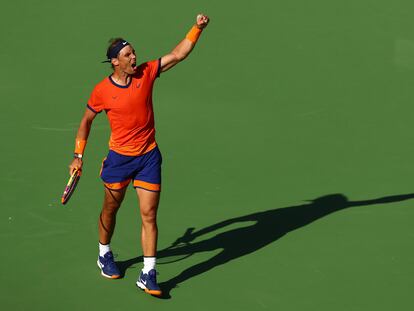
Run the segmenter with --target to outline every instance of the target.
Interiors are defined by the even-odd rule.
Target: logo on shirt
[[[136,87],[139,88],[141,86],[141,82],[139,82]]]
[[[112,99],[115,100],[116,100],[118,96],[112,96]]]

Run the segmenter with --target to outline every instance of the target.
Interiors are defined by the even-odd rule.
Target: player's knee
[[[112,210],[116,210],[120,207],[124,197],[123,193],[119,193],[109,190],[105,193],[104,207],[105,209]]]
[[[121,205],[121,202],[111,201],[105,201],[102,209],[104,213],[109,214],[116,214]]]
[[[156,213],[156,208],[150,208],[146,209],[142,209],[141,211],[141,214],[142,222],[146,224],[155,224],[156,222],[156,217],[157,211]]]

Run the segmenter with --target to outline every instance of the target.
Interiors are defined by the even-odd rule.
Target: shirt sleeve
[[[148,62],[148,64],[150,68],[150,75],[152,80],[154,80],[160,76],[161,70],[161,58],[159,58],[159,59]]]
[[[96,87],[95,87],[91,94],[89,99],[88,101],[87,108],[96,113],[100,113],[104,108],[104,104],[100,95],[100,92],[98,88]]]

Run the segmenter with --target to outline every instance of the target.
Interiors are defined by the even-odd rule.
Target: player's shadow
[[[187,229],[187,233],[169,247],[158,252],[158,258],[173,258],[186,257],[196,253],[221,250],[218,254],[205,261],[189,267],[171,279],[160,284],[163,291],[163,298],[170,299],[170,291],[179,284],[218,266],[240,257],[254,252],[272,243],[291,231],[307,225],[325,216],[337,211],[353,207],[398,202],[414,198],[414,194],[397,195],[362,201],[350,201],[342,193],[323,196],[302,205],[274,209],[250,214],[225,220],[193,232],[192,228]],[[238,228],[232,229],[219,233],[213,237],[192,243],[190,242],[232,224],[245,222]],[[142,256],[117,263],[123,274],[132,265],[141,261]]]

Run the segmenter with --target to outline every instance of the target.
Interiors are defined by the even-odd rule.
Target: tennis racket
[[[77,185],[81,175],[81,170],[76,168],[70,177],[68,182],[63,193],[61,200],[62,204],[66,204],[69,200],[73,193]]]

